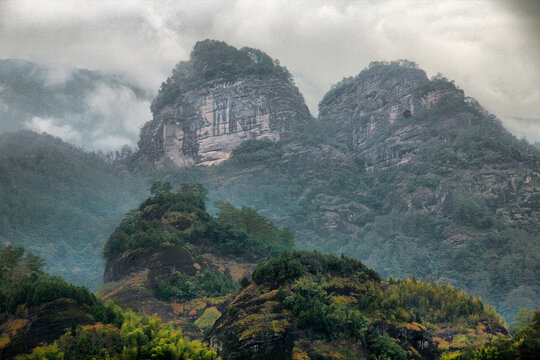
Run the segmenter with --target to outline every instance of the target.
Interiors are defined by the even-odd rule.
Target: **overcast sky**
[[[441,72],[501,119],[518,137],[527,136],[532,141],[540,141],[540,7],[537,1],[298,1],[137,1],[49,1],[0,0],[0,58],[21,58],[56,68],[58,77],[69,76],[68,68],[77,67],[123,74],[138,85],[155,92],[177,62],[187,59],[195,42],[207,38],[223,40],[237,47],[248,46],[258,48],[277,59],[291,71],[313,114],[317,114],[317,104],[329,87],[346,76],[356,75],[373,60],[408,59],[414,61],[431,76]],[[129,126],[136,132],[142,120],[139,112],[136,122]]]

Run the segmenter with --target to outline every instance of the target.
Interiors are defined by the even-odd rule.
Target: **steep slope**
[[[171,77],[162,85],[158,95],[152,103],[153,120],[142,127],[139,156],[144,160],[161,164],[168,162],[175,166],[181,167],[195,164],[210,165],[219,163],[227,159],[233,149],[246,139],[265,139],[278,140],[294,133],[297,126],[312,118],[289,72],[277,62],[261,51],[249,48],[237,49],[222,42],[207,40],[196,43],[189,61],[180,62],[175,68]]]
[[[540,251],[539,247],[540,157],[537,149],[509,134],[499,122],[442,75],[430,79],[411,62],[401,61],[391,63],[375,63],[355,77],[347,79],[333,88],[320,103],[320,120],[298,127],[295,135],[274,143],[266,139],[245,141],[232,151],[230,160],[213,167],[187,168],[168,172],[163,176],[173,182],[196,181],[205,183],[212,199],[225,199],[235,204],[249,204],[276,223],[295,229],[298,247],[343,253],[360,259],[385,276],[415,276],[447,282],[487,299],[510,318],[522,307],[538,307]]]
[[[134,178],[127,173],[125,166],[107,164],[103,159],[95,154],[86,153],[49,135],[41,135],[28,131],[0,134],[0,244],[5,245],[23,246],[32,252],[44,258],[48,264],[47,270],[76,283],[96,290],[100,284],[104,265],[100,257],[100,251],[107,237],[121,218],[144,194],[140,189],[143,181]]]
[[[259,264],[253,274],[253,283],[240,292],[228,308],[226,312],[215,324],[210,334],[211,345],[223,359],[371,359],[380,358],[403,359],[435,359],[443,351],[460,349],[473,342],[483,344],[493,335],[506,335],[507,331],[493,311],[485,308],[480,299],[474,299],[450,287],[410,280],[383,282],[378,274],[354,259],[301,251],[283,253],[277,258]]]
[[[428,140],[435,138],[445,139],[449,132],[485,122],[489,116],[470,99],[466,99],[462,90],[457,89],[452,83],[441,77],[429,80],[424,72],[413,63],[404,60],[390,63],[372,63],[369,68],[354,78],[346,78],[326,94],[320,104],[320,120],[331,124],[338,139],[350,147],[364,162],[366,168],[380,168],[408,162],[415,154],[421,144]]]
[[[238,283],[253,272],[257,260],[265,259],[293,246],[293,236],[289,229],[277,227],[251,209],[245,207],[238,209],[227,203],[217,203],[220,212],[214,217],[206,211],[206,190],[197,184],[182,184],[178,192],[171,192],[170,184],[155,183],[151,190],[152,196],[129,214],[111,235],[103,250],[107,263],[104,275],[104,285],[99,294],[104,300],[113,299],[120,304],[132,307],[147,314],[158,314],[163,320],[180,326],[186,334],[199,339],[221,314],[232,299],[233,294],[239,287]]]

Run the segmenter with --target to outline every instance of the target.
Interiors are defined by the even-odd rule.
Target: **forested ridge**
[[[0,135],[0,244],[11,244],[15,246],[23,246],[46,260],[48,270],[69,280],[96,290],[101,282],[103,264],[100,254],[104,241],[127,210],[133,206],[144,193],[141,188],[142,181],[132,176],[123,165],[109,165],[100,154],[88,153],[51,136],[27,131]]]
[[[221,341],[220,332],[227,328],[228,336],[242,332],[237,344],[257,339],[270,348],[295,326],[293,356],[353,359],[359,358],[378,359],[436,358],[453,359],[529,359],[538,349],[538,330],[530,311],[523,310],[514,329],[514,338],[508,337],[504,322],[494,309],[482,301],[448,285],[412,279],[385,279],[354,258],[306,251],[291,250],[292,240],[287,229],[278,227],[249,207],[237,208],[223,201],[214,204],[219,211],[214,216],[206,211],[207,193],[201,184],[182,184],[176,192],[169,183],[155,182],[150,189],[150,196],[131,212],[111,236],[104,252],[109,260],[122,253],[169,244],[187,247],[212,246],[219,256],[233,259],[274,254],[272,258],[258,264],[251,276],[238,283],[217,269],[203,269],[194,277],[178,272],[159,284],[157,295],[164,300],[183,303],[197,298],[208,301],[233,294],[234,299],[222,313],[211,307],[193,324],[207,329],[205,341]],[[159,318],[123,310],[112,303],[104,303],[87,289],[72,285],[43,271],[44,261],[18,247],[0,247],[0,349],[11,349],[23,332],[18,331],[39,322],[39,318],[32,317],[33,309],[71,301],[79,315],[70,319],[77,312],[51,314],[64,324],[63,332],[18,359],[63,359],[67,358],[96,359],[215,359],[218,355],[199,342],[191,342],[171,325],[163,325]],[[245,245],[250,244],[251,254],[229,251]],[[219,350],[228,358],[229,344]],[[423,339],[421,348],[412,340],[419,337]],[[274,340],[263,340],[273,333]]]

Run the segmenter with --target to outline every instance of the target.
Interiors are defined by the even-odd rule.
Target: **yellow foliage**
[[[197,310],[201,310],[207,307],[207,303],[201,299],[194,299],[190,301],[189,302],[186,306],[186,308],[190,309],[189,308]]]
[[[0,349],[1,349],[10,343],[10,338],[8,336],[4,336],[0,338]]]
[[[244,318],[235,322],[234,326],[237,326],[247,328],[241,333],[240,340],[243,340],[264,332],[273,332],[277,333],[285,331],[285,330],[289,323],[286,319],[280,319],[278,320],[275,318],[280,316],[280,314],[252,314]]]
[[[345,306],[355,302],[356,301],[354,297],[350,296],[346,296],[340,295],[338,296],[333,296],[332,298],[337,304],[341,306]]]
[[[449,348],[450,344],[446,341],[443,339],[438,337],[434,337],[433,339],[437,344],[439,349],[444,351],[449,350]]]
[[[172,302],[171,305],[171,309],[172,307],[173,311],[175,314],[179,314],[183,313],[184,309],[182,305],[175,302]]]
[[[409,330],[420,331],[425,331],[426,329],[424,326],[418,323],[414,322],[406,324],[406,328]]]
[[[277,290],[273,290],[262,294],[253,300],[257,301],[262,301],[267,300],[272,298],[277,294],[278,290],[276,289]]]
[[[16,334],[18,330],[25,326],[30,321],[27,319],[16,319],[12,320],[9,320],[7,323],[7,329],[12,335]]]
[[[215,307],[208,307],[204,312],[202,316],[197,319],[194,323],[198,328],[203,329],[209,328],[213,326],[216,320],[222,315],[220,311]]]

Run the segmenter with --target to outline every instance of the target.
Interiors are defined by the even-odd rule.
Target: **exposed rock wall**
[[[228,77],[220,77],[174,92],[158,95],[158,101],[167,96],[167,102],[154,110],[154,119],[143,126],[139,143],[140,155],[144,160],[163,165],[171,164],[177,167],[183,167],[193,165],[214,165],[228,159],[233,149],[243,141],[249,139],[269,139],[277,141],[295,132],[296,127],[312,118],[302,96],[290,78],[269,73],[264,75],[247,73]],[[178,80],[180,88],[189,78]],[[191,66],[191,62],[180,63],[185,67]]]
[[[243,359],[261,360],[266,359],[287,360],[292,358],[294,342],[296,337],[295,328],[288,316],[282,314],[282,308],[276,295],[277,291],[275,290],[262,296],[255,285],[251,285],[240,293],[233,302],[236,309],[241,310],[236,313],[232,312],[221,317],[217,320],[211,332],[210,340],[211,346],[224,360]]]

